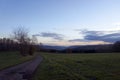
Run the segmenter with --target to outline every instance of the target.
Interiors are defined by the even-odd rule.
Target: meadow
[[[33,59],[35,56],[30,56],[24,57],[19,54],[19,52],[0,52],[0,70],[13,66],[17,65],[18,64],[22,63],[29,60]]]
[[[35,72],[34,77],[33,75],[33,80],[120,80],[120,54],[118,53],[102,53],[90,54],[92,53],[84,54],[63,54],[45,53],[38,53],[37,55],[41,55],[44,58],[41,64],[40,64]],[[25,57],[21,56],[18,52],[0,52],[0,70],[19,64],[32,59],[36,56],[29,56]]]
[[[40,53],[40,55],[44,57],[44,59],[37,69],[35,74],[33,80],[120,80],[120,54],[114,53],[104,53],[88,54],[61,54],[45,53]]]

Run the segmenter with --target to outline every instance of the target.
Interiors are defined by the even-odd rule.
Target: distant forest
[[[47,52],[62,53],[109,53],[116,52],[120,52],[120,41],[116,41],[114,44],[110,44],[98,45],[91,45],[77,46],[70,46],[63,49],[57,49],[56,46],[49,46],[49,48],[44,47],[46,46],[43,47],[43,44],[39,44],[35,45],[34,46],[36,50],[36,51]],[[18,42],[8,38],[0,38],[0,51],[19,51],[20,49],[20,43],[18,43]]]

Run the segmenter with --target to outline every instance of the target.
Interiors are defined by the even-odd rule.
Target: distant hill
[[[111,44],[107,44],[105,45],[84,45],[80,46],[82,45],[73,46],[67,47],[73,49],[79,49],[77,48],[82,49],[94,49],[103,48],[111,46]]]
[[[71,46],[66,49],[70,49],[74,52],[110,52],[112,49],[112,44],[107,44],[105,45],[89,45],[77,46],[79,45],[75,46]]]
[[[63,50],[67,48],[66,46],[56,46],[46,45],[42,45],[43,50],[44,49],[48,49],[59,50],[59,51]]]
[[[49,51],[53,52],[57,52],[56,51],[61,53],[65,53],[69,51],[73,53],[93,53],[106,52],[112,52],[113,48],[112,50],[113,46],[113,44],[107,44],[103,45],[84,45],[70,46],[69,47],[63,46],[58,46],[46,45],[42,45],[42,50],[47,51],[51,52]],[[40,45],[39,47],[41,47]]]

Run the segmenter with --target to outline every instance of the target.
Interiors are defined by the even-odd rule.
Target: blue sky
[[[27,28],[29,28],[30,34],[31,35],[37,35],[38,41],[44,43],[48,44],[61,45],[67,45],[94,44],[111,43],[115,41],[119,40],[119,36],[116,35],[120,33],[120,0],[0,0],[0,37],[8,37],[14,28],[19,26],[23,26]],[[105,36],[112,34],[109,38]],[[100,35],[97,33],[101,32],[101,34]],[[90,33],[92,32],[93,34]],[[59,38],[61,39],[56,39]],[[106,40],[109,39],[111,40]]]

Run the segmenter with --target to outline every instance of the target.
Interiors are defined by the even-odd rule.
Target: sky
[[[38,39],[38,43],[40,43],[52,45],[62,45],[66,46],[71,45],[84,45],[103,44],[108,44],[113,43],[116,41],[120,40],[120,0],[0,0],[0,37],[9,37],[12,32],[14,28],[19,27],[21,26],[26,28],[29,29],[30,36],[34,36]]]

